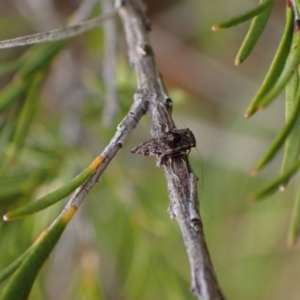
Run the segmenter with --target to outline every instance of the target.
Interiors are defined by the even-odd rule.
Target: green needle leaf
[[[12,156],[20,150],[27,135],[28,129],[32,120],[37,106],[38,98],[40,92],[44,83],[47,73],[48,72],[42,72],[35,74],[33,79],[30,85],[29,90],[18,119],[15,132],[12,140],[13,144],[13,150],[11,154]]]
[[[291,178],[298,170],[300,166],[300,161],[298,161],[295,165],[288,170],[285,174],[279,176],[265,187],[259,191],[254,193],[252,197],[254,201],[256,201],[260,200],[273,193],[279,190],[283,182],[285,182]]]
[[[71,206],[61,218],[56,222],[47,230],[42,233],[38,239],[30,249],[29,253],[25,257],[15,272],[14,272],[9,281],[2,291],[0,295],[0,300],[12,300],[16,299],[20,300],[24,300],[28,299],[30,291],[39,271],[46,260],[57,243],[61,235],[66,227],[68,223],[76,212],[76,207]]]
[[[9,106],[21,96],[25,91],[29,83],[25,81],[18,79],[17,79],[5,87],[0,91],[0,113],[1,113]]]
[[[290,224],[288,241],[288,245],[291,247],[293,247],[296,243],[299,237],[300,229],[300,182],[298,179],[298,189],[297,194],[294,205],[293,210],[293,214],[292,219]]]
[[[287,19],[283,35],[281,41],[271,65],[265,78],[260,88],[254,97],[252,101],[246,110],[245,117],[249,117],[253,114],[259,109],[259,105],[262,100],[264,95],[274,86],[280,75],[283,69],[290,51],[292,41],[293,37],[294,25],[294,15],[293,11],[291,7],[287,7],[286,14],[286,19]]]
[[[37,170],[30,174],[25,174],[3,178],[0,179],[0,202],[8,199],[12,199],[16,198],[20,196],[28,197],[29,194],[33,193],[33,191],[47,179],[49,178],[49,173],[53,172],[54,168],[57,170],[57,162],[55,161],[50,163],[42,168]]]
[[[295,164],[298,159],[300,147],[300,138],[299,140],[300,132],[300,117],[298,113],[296,117],[295,123],[289,135],[286,140],[285,145],[285,149],[282,167],[281,170],[281,174],[283,174]],[[286,118],[287,122],[291,118],[293,117],[293,113],[295,109],[295,105],[297,105],[297,94],[296,96],[297,89],[300,89],[299,80],[299,72],[295,72],[294,76],[292,78],[289,82],[286,89],[286,103],[285,107],[286,111]],[[282,184],[282,188],[285,188],[288,182]],[[298,94],[299,96],[299,91]]]
[[[59,41],[36,47],[33,47],[21,60],[23,64],[20,69],[15,80],[0,91],[0,113],[4,110],[20,97],[24,93],[28,86],[31,82],[31,80],[28,80],[28,77],[38,70],[47,68],[51,62],[51,61],[65,45],[65,41]]]
[[[259,161],[254,168],[252,172],[254,175],[269,162],[275,155],[283,144],[289,134],[294,127],[295,124],[299,116],[300,102],[300,90],[299,88],[296,97],[295,105],[292,112],[290,117],[283,128],[282,128],[273,141],[271,145],[267,151],[264,155]]]
[[[300,31],[297,31],[294,35],[292,47],[285,66],[281,74],[274,87],[265,95],[260,103],[260,108],[264,108],[268,105],[276,98],[286,85],[291,78],[293,74],[297,69],[298,63],[299,65],[300,53]]]
[[[8,266],[3,270],[0,273],[0,283],[1,283],[7,279],[9,277],[16,271],[22,262],[28,254],[30,252],[31,248],[28,249],[16,259]]]
[[[55,191],[43,197],[36,201],[30,203],[22,207],[7,213],[3,217],[6,221],[26,216],[27,215],[32,214],[48,207],[52,205],[61,200],[70,194],[78,187],[84,183],[94,172],[96,168],[100,165],[103,159],[100,155],[92,163],[92,164],[72,180],[71,181]]]
[[[8,198],[13,198],[22,195],[26,192],[26,188],[23,187],[29,184],[27,184],[28,180],[28,175],[20,175],[18,176],[14,176],[14,178],[1,178],[0,181],[0,202]]]
[[[35,72],[41,69],[47,68],[51,63],[53,59],[60,51],[65,46],[66,42],[64,41],[57,41],[53,42],[40,45],[33,47],[25,54],[24,59],[24,63],[17,74],[21,78],[26,78],[31,75]]]
[[[0,76],[5,74],[9,72],[17,70],[23,64],[23,60],[21,59],[15,59],[15,60],[0,64]]]
[[[251,52],[262,33],[266,25],[273,7],[275,1],[272,1],[259,15],[254,18],[249,29],[247,34],[242,44],[238,53],[235,61],[235,65],[238,65],[244,61],[248,56]],[[266,2],[262,0],[261,2]]]
[[[261,2],[254,8],[242,14],[217,24],[213,25],[212,28],[214,30],[229,28],[235,26],[236,26],[251,19],[256,16],[262,12],[272,4],[276,0],[268,0]]]
[[[1,172],[1,168],[4,161],[7,162],[6,155],[7,150],[9,147],[16,125],[16,117],[14,113],[7,113],[8,117],[2,125],[0,129],[0,174]],[[3,191],[1,189],[0,187],[0,191]],[[1,192],[0,193],[1,196]]]

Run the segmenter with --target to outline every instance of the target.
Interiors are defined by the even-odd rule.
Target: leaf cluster
[[[298,172],[300,165],[299,155],[300,147],[300,113],[299,115],[300,103],[299,66],[300,56],[300,27],[299,10],[300,6],[298,1],[286,1],[286,22],[284,31],[279,45],[270,67],[263,82],[246,110],[245,117],[248,118],[258,111],[264,109],[274,101],[281,92],[285,89],[285,111],[286,122],[282,128],[277,134],[269,147],[265,153],[255,165],[251,172],[254,176],[271,161],[284,145],[284,157],[282,163],[280,174],[269,184],[252,195],[254,200],[259,200],[279,190],[284,190],[291,178]],[[238,65],[248,57],[265,28],[275,2],[274,0],[261,0],[259,4],[254,8],[240,15],[229,20],[212,26],[212,30],[227,28],[238,25],[252,19],[250,27],[236,57],[235,64]],[[294,245],[300,232],[300,215],[299,206],[300,184],[298,184],[298,193],[295,202],[295,206],[293,210],[293,216],[290,227],[289,240],[289,245]]]

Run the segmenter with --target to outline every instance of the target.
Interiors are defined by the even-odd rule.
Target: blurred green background
[[[257,204],[251,203],[249,195],[279,173],[281,157],[276,158],[274,162],[255,178],[249,175],[251,168],[266,148],[284,121],[284,100],[282,96],[268,109],[247,120],[243,116],[246,107],[262,81],[280,40],[284,25],[284,2],[276,4],[267,28],[250,57],[238,68],[234,67],[234,58],[246,32],[248,24],[224,31],[212,32],[210,28],[213,23],[226,19],[254,6],[257,1],[163,1],[148,1],[148,13],[153,25],[151,36],[157,62],[174,104],[174,117],[178,128],[191,128],[197,139],[197,151],[193,150],[190,155],[193,167],[199,178],[199,196],[206,237],[221,288],[228,299],[258,300],[299,299],[299,245],[292,249],[286,247],[287,233],[295,191],[292,183],[284,193],[279,193]],[[146,116],[132,133],[124,146],[107,169],[99,184],[94,188],[72,221],[40,274],[29,299],[194,299],[189,291],[190,279],[189,267],[179,228],[167,215],[168,200],[165,180],[161,170],[155,166],[155,159],[131,154],[130,149],[150,138],[148,117]],[[119,31],[118,42],[119,50],[117,74],[120,111],[109,128],[101,122],[105,86],[102,81],[103,31],[99,29],[73,39],[55,61],[43,92],[22,153],[17,160],[7,163],[1,173],[0,187],[15,185],[17,180],[25,181],[39,170],[46,169],[42,182],[28,192],[8,197],[0,188],[0,213],[34,199],[62,185],[81,171],[104,149],[130,106],[136,87],[135,75],[126,62],[126,51],[121,23],[118,22]],[[0,40],[60,27],[81,1],[28,1],[0,2]],[[62,203],[35,215],[9,223],[0,222],[0,268],[4,268],[29,246],[42,230],[46,229],[64,207]],[[20,56],[28,47],[0,51],[0,62],[4,63]],[[0,78],[2,88],[9,82],[14,75],[9,73]],[[1,125],[10,120],[10,114],[1,117]]]

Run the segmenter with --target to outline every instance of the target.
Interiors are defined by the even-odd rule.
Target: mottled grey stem
[[[191,268],[192,281],[191,290],[198,299],[205,300],[214,300],[225,299],[219,287],[213,268],[204,237],[203,227],[198,208],[197,183],[196,177],[193,172],[190,165],[186,154],[178,154],[180,155],[170,156],[158,163],[162,166],[167,182],[168,190],[170,201],[169,212],[172,218],[177,220],[181,229]],[[138,81],[138,90],[142,97],[144,102],[149,104],[149,111],[151,119],[151,133],[154,138],[160,137],[166,132],[175,129],[175,125],[171,117],[172,103],[163,85],[162,80],[155,63],[154,54],[149,41],[148,32],[150,29],[150,24],[146,18],[144,12],[144,8],[140,0],[124,0],[119,11],[120,16],[123,21],[128,48],[129,59],[136,69]],[[117,1],[117,6],[121,3]]]

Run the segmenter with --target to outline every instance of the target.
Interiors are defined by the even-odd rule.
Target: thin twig
[[[81,205],[84,200],[86,196],[92,188],[99,180],[102,174],[106,168],[117,152],[122,146],[129,133],[134,129],[141,118],[147,111],[147,103],[144,102],[141,93],[137,92],[134,97],[134,102],[131,107],[128,113],[119,125],[115,134],[108,145],[104,150],[98,157],[102,162],[100,163],[95,172],[86,182],[85,184],[78,188],[72,196],[67,204],[61,213],[56,219],[50,226],[50,228],[68,211],[71,206],[75,206],[77,209]]]
[[[148,37],[148,32],[150,25],[143,12],[143,6],[139,0],[130,0],[124,1],[116,0],[116,7],[122,4],[119,13],[124,24],[130,62],[136,67],[138,82],[138,90],[135,95],[133,104],[129,112],[119,125],[116,133],[109,144],[98,158],[101,162],[94,173],[83,186],[77,189],[62,212],[50,227],[54,225],[65,213],[72,206],[79,207],[92,187],[96,184],[105,169],[122,145],[128,134],[132,131],[148,108],[151,119],[151,133],[153,137],[158,137],[168,131],[175,129],[175,125],[171,117],[172,103],[166,92],[155,63],[152,49]],[[170,203],[169,211],[172,217],[177,219],[181,229],[186,247],[191,267],[192,279],[191,291],[201,300],[215,300],[224,299],[215,276],[204,236],[202,223],[198,210],[198,202],[196,182],[196,177],[191,168],[186,153],[165,159],[161,164],[167,181]]]
[[[0,42],[0,49],[6,48],[10,48],[27,45],[36,44],[44,42],[59,40],[76,36],[85,32],[93,29],[101,25],[105,21],[114,16],[118,10],[118,7],[115,7],[112,11],[102,16],[97,17],[93,19],[88,20],[75,25],[67,26],[63,28],[57,29],[52,30],[44,32],[16,38],[12,39],[4,40]]]
[[[162,160],[161,164],[166,177],[170,201],[169,211],[172,218],[175,218],[178,222],[182,232],[191,268],[192,279],[191,290],[195,296],[202,300],[215,300],[224,299],[215,275],[208,250],[205,241],[202,222],[198,210],[198,202],[196,178],[192,170],[186,154],[181,154]],[[151,119],[151,133],[154,138],[161,136],[166,132],[175,129],[175,125],[171,117],[172,103],[165,90],[160,76],[154,60],[154,55],[148,38],[149,24],[143,12],[144,8],[140,0],[125,0],[119,12],[124,25],[130,62],[135,66],[138,80],[138,89],[143,95],[143,101],[149,104],[149,111]]]

